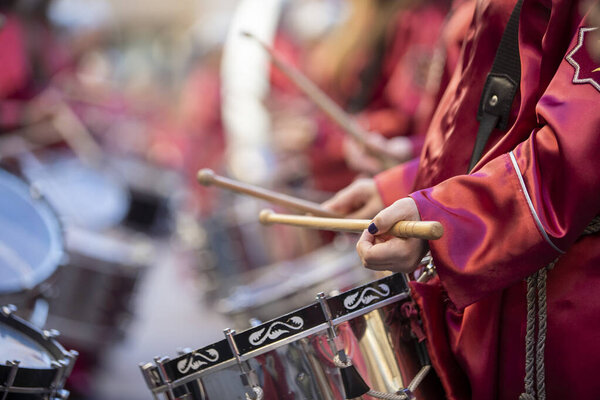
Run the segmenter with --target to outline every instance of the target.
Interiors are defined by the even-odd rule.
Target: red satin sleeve
[[[413,190],[415,178],[418,170],[419,158],[414,158],[414,159],[389,169],[378,174],[374,177],[378,192],[386,208],[397,200],[406,196]]]
[[[600,209],[600,155],[600,113],[596,110],[600,100],[600,92],[590,83],[573,83],[575,70],[564,58],[554,77],[536,106],[536,116],[540,126],[532,131],[531,135],[510,153],[502,155],[477,167],[474,173],[451,178],[435,186],[410,194],[416,203],[423,220],[439,220],[445,228],[445,235],[441,240],[429,242],[439,276],[451,299],[459,309],[480,300],[488,294],[505,288],[525,278],[551,261],[564,251],[578,238],[585,227]],[[577,38],[573,38],[569,50],[575,46]]]

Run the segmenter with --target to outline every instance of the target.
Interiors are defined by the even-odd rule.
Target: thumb
[[[388,232],[394,224],[400,221],[407,220],[420,220],[414,201],[410,198],[405,198],[398,200],[388,207],[379,212],[372,220],[371,224],[369,225],[368,230],[371,234],[376,235],[382,234]]]

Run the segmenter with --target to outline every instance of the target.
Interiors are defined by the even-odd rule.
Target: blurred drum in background
[[[49,278],[51,278],[64,258],[62,229],[57,216],[46,200],[41,195],[38,190],[6,171],[0,169],[0,277],[0,304],[12,303],[22,307],[28,306],[32,307],[36,297],[44,292]],[[42,316],[41,323],[46,319]]]
[[[114,227],[121,223],[127,214],[130,198],[127,188],[123,180],[110,173],[105,169],[101,170],[84,165],[80,159],[68,153],[54,152],[46,152],[40,156],[28,155],[23,157],[21,165],[22,172],[48,200],[57,211],[66,226],[73,225],[91,230],[100,231]]]
[[[128,215],[141,212],[131,210],[131,195],[124,180],[106,166],[102,169],[90,168],[73,156],[56,152],[46,152],[38,156],[28,155],[22,164],[23,173],[31,179],[34,185],[57,208],[64,225],[66,262],[46,295],[49,306],[49,322],[63,333],[63,341],[82,353],[82,361],[96,364],[105,347],[121,337],[132,314],[131,301],[135,293],[136,284],[152,260],[152,246],[150,237],[124,227],[124,222]],[[146,222],[149,230],[156,214]]]
[[[328,292],[334,289],[341,289],[348,288],[373,279],[375,274],[363,267],[354,249],[354,242],[347,236],[339,236],[335,241],[297,258],[269,265],[246,274],[245,278],[247,283],[233,288],[226,297],[217,302],[217,310],[231,318],[235,329],[244,329],[248,327],[251,319],[255,322],[269,320],[298,308],[314,299],[314,293],[323,291]]]
[[[396,274],[356,288],[330,298],[319,295],[318,302],[239,333],[226,329],[226,339],[193,351],[187,351],[175,358],[156,358],[154,362],[140,365],[144,377],[155,398],[207,400],[222,399],[305,399],[335,400],[363,396],[371,400],[375,390],[380,395],[385,393],[391,399],[411,398],[438,399],[444,396],[434,371],[427,372],[429,362],[423,344],[415,333],[419,332],[419,324],[405,279],[401,274]],[[347,358],[345,362],[341,360],[341,353]],[[354,374],[347,368],[356,368]]]
[[[203,230],[203,257],[207,275],[212,280],[208,300],[216,300],[244,285],[250,284],[261,271],[268,271],[274,263],[289,261],[309,253],[322,245],[323,241],[321,237],[313,233],[287,227],[264,227],[258,220],[257,214],[266,203],[256,199],[241,196],[224,191],[220,197],[219,206],[210,217],[205,218],[201,223]]]
[[[257,222],[260,208],[267,204],[274,204],[299,211],[330,216],[335,215],[321,208],[319,204],[288,194],[249,184],[215,174],[211,169],[201,169],[197,176],[199,183],[206,186],[215,186],[224,189],[218,213],[204,221],[206,249],[203,253],[209,263],[211,252],[215,256],[207,273],[212,275],[214,284],[206,299],[216,303],[216,309],[234,320],[234,326],[239,329],[247,327],[250,319],[267,320],[297,308],[310,301],[312,292],[352,287],[371,279],[375,276],[362,268],[347,236],[338,236],[334,242],[324,244],[333,237],[328,233],[322,234],[293,228],[283,225],[263,226]],[[286,192],[303,190],[298,187],[288,187]]]
[[[23,174],[29,178],[57,210],[67,224],[97,231],[118,228],[124,228],[150,235],[162,236],[172,231],[174,223],[174,211],[178,198],[183,196],[184,191],[181,178],[173,171],[153,165],[142,160],[131,157],[105,156],[103,166],[93,167],[85,164],[78,158],[67,152],[47,151],[38,156],[29,155],[23,159],[22,166]]]
[[[176,215],[186,194],[182,177],[174,170],[156,165],[135,157],[112,156],[107,158],[112,171],[123,181],[127,188],[129,196],[128,206],[122,224],[126,228],[152,236],[161,238],[167,236],[174,231],[176,223]]]
[[[64,389],[64,385],[71,372],[78,354],[76,351],[67,351],[54,339],[59,332],[52,330],[41,330],[28,323],[15,315],[16,308],[12,305],[0,307],[0,352],[4,360],[0,364],[0,395],[2,399],[27,400],[63,400],[69,398],[69,392]]]
[[[363,268],[353,248],[352,240],[347,236],[338,236],[333,242],[323,245],[324,239],[317,233],[282,225],[265,226],[258,223],[257,212],[266,203],[237,196],[238,207],[229,208],[229,213],[221,213],[203,221],[203,233],[204,248],[199,251],[201,270],[200,284],[203,288],[205,302],[214,305],[215,309],[232,320],[233,328],[243,329],[258,321],[265,321],[293,310],[311,301],[315,292],[349,288],[371,280],[375,277],[374,273]]]
[[[64,342],[84,353],[95,362],[98,355],[109,345],[122,337],[133,314],[132,303],[137,283],[153,260],[153,250],[146,238],[119,232],[101,233],[72,226],[67,229],[65,240],[68,256],[68,261],[59,272],[55,283],[48,297],[50,309],[48,323],[62,332]]]

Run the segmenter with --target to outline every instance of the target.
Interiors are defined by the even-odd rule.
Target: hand
[[[358,172],[367,174],[372,176],[383,170],[384,166],[380,159],[375,157],[365,150],[365,146],[360,144],[350,137],[346,137],[343,143],[343,149],[346,165],[351,169]]]
[[[339,213],[350,218],[371,218],[384,207],[383,202],[380,196],[375,183],[374,179],[359,179],[337,193],[334,197],[322,204],[325,209]]]
[[[275,149],[281,152],[294,154],[306,151],[312,144],[317,134],[317,125],[314,120],[304,115],[296,114],[287,110],[274,117],[273,124],[273,142]]]
[[[386,169],[390,165],[384,165],[381,157],[374,157],[375,154],[380,155],[393,163],[401,163],[410,160],[413,155],[411,140],[403,136],[395,137],[388,139],[377,133],[370,133],[367,137],[364,145],[359,144],[355,140],[348,138],[344,143],[344,152],[346,163],[351,169],[373,175]]]
[[[421,221],[415,202],[410,198],[403,198],[378,213],[373,219],[369,229],[363,232],[356,246],[357,251],[365,267],[374,270],[387,270],[395,272],[408,273],[412,272],[418,267],[421,260],[428,250],[426,240],[412,238],[408,239],[399,238],[385,233],[396,223],[404,220]]]

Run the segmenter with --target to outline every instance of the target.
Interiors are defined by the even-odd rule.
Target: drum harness
[[[504,31],[491,69],[486,80],[480,102],[477,118],[480,122],[475,143],[468,170],[469,173],[480,159],[491,132],[495,129],[503,130],[507,129],[513,101],[520,83],[521,76],[518,37],[519,18],[523,0],[518,0],[511,14]],[[519,396],[519,400],[546,400],[544,355],[547,327],[547,296],[546,292],[547,272],[555,266],[560,258],[556,259],[527,278],[526,283],[527,314],[525,344],[526,355],[525,360],[524,392]],[[595,216],[582,233],[582,237],[600,232],[600,216]]]

